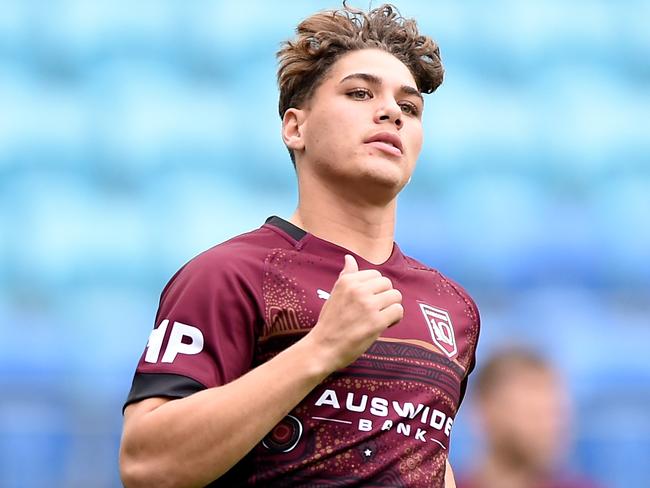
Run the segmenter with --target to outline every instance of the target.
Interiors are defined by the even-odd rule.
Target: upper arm
[[[126,402],[130,419],[133,411],[129,406],[151,398],[158,398],[154,405],[163,398],[183,398],[204,389],[226,384],[244,374],[251,368],[257,327],[261,318],[256,290],[251,290],[250,267],[242,266],[237,260],[223,253],[204,254],[189,263],[174,276],[162,294],[153,330],[138,364],[132,386]],[[150,407],[151,402],[146,402],[135,409],[136,414]]]
[[[141,423],[139,422],[143,417],[171,400],[170,398],[157,397],[153,397],[129,404],[124,411],[122,435],[122,440],[120,448],[120,455],[125,454],[122,452],[126,445],[133,441],[137,444],[137,428]]]
[[[129,404],[124,411],[124,430],[126,430],[128,426],[134,423],[140,417],[154,410],[164,404],[170,401],[170,398],[154,397]]]
[[[129,404],[124,410],[122,437],[119,450],[119,463],[121,476],[125,479],[128,477],[127,472],[137,465],[132,462],[134,453],[137,453],[138,447],[141,443],[141,435],[137,432],[144,432],[137,428],[143,424],[139,421],[147,414],[171,400],[167,398],[154,397]]]

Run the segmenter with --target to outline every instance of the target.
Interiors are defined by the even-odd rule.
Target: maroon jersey
[[[467,377],[474,365],[480,318],[474,302],[463,289],[438,272],[406,256],[395,245],[388,261],[376,266],[355,255],[360,269],[374,268],[392,280],[393,286],[401,291],[405,317],[396,325],[387,329],[367,351],[345,369],[333,373],[300,402],[243,460],[210,486],[383,486],[442,487],[453,422],[466,387]],[[127,404],[151,397],[181,398],[201,390],[229,383],[296,342],[315,325],[322,307],[342,269],[345,254],[355,254],[339,246],[316,237],[279,218],[271,217],[263,227],[225,242],[197,256],[176,273],[162,292],[156,323],[137,368]]]

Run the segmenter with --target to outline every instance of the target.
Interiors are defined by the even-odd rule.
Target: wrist
[[[319,383],[332,373],[336,369],[333,365],[333,361],[331,360],[331,356],[323,345],[317,342],[312,334],[308,333],[307,335],[297,342],[294,346],[298,350],[301,359],[300,363],[304,365],[306,373],[318,381]]]

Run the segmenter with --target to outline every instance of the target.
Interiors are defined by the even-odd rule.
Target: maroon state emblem
[[[422,303],[418,303],[424,316],[430,332],[433,342],[450,358],[457,354],[457,347],[453,328],[450,316],[446,310],[441,309]]]

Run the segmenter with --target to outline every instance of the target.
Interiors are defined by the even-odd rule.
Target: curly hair
[[[283,43],[277,54],[279,65],[277,77],[280,92],[279,103],[279,114],[281,118],[289,107],[302,107],[310,98],[332,65],[343,55],[351,51],[371,48],[383,50],[395,56],[410,70],[421,93],[433,93],[442,83],[444,73],[438,45],[429,37],[420,34],[415,20],[403,18],[393,5],[385,4],[366,13],[348,6],[344,0],[342,9],[319,12],[302,21],[296,28],[297,37]]]

